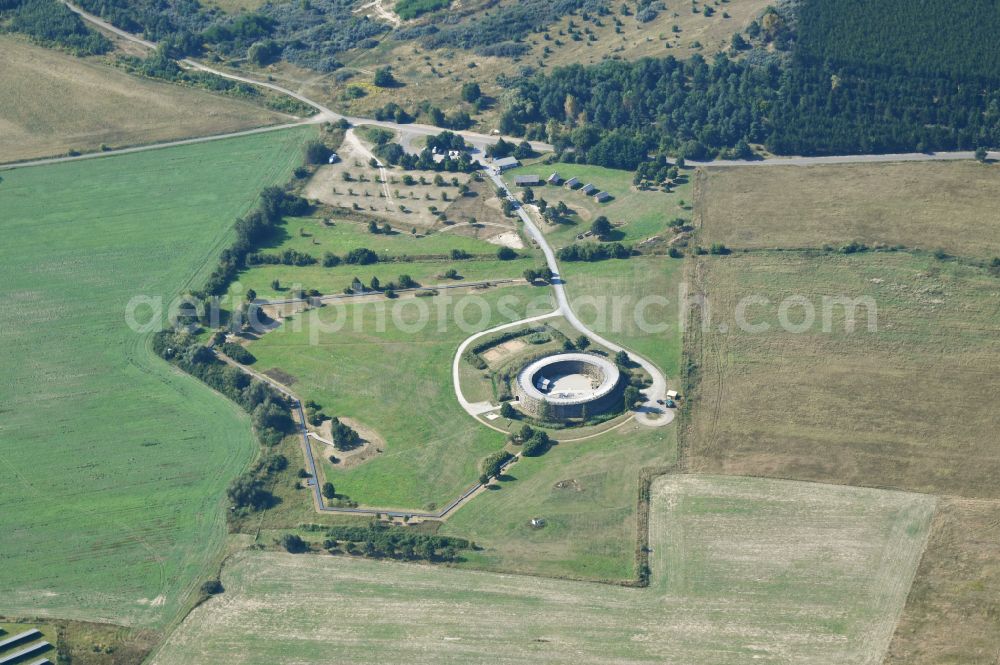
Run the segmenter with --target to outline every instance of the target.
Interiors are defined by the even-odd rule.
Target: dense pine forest
[[[995,43],[1000,32],[1000,4],[994,0],[962,0],[955,2],[932,0],[812,0],[803,3],[799,11],[798,30],[801,36],[799,54],[802,60],[817,63],[829,62],[836,65],[883,69],[932,76],[951,76],[967,81],[981,80],[996,82],[1000,77],[1000,50]]]
[[[648,152],[661,152],[693,159],[749,155],[749,144],[760,143],[773,153],[812,155],[965,149],[1000,144],[1000,93],[989,83],[1000,76],[1000,55],[988,51],[991,40],[980,34],[1000,28],[1000,11],[994,0],[971,0],[960,8],[946,1],[858,0],[805,0],[799,7],[794,35],[777,13],[770,13],[735,42],[750,48],[750,41],[770,28],[788,45],[788,53],[758,47],[744,55],[736,49],[709,62],[697,56],[685,62],[670,58],[632,62],[607,61],[594,67],[566,67],[519,81],[502,120],[502,129],[550,141],[579,160],[620,168],[635,168]],[[972,35],[978,35],[976,48],[963,48]]]

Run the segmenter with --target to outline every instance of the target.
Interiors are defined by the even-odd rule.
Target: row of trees
[[[372,522],[368,527],[343,526],[330,528],[322,545],[325,549],[335,551],[341,549],[351,554],[358,554],[375,558],[389,558],[407,560],[423,560],[435,562],[451,562],[459,560],[459,553],[463,550],[475,548],[474,544],[465,539],[421,533],[401,528],[388,526],[378,522]]]
[[[610,243],[576,243],[560,248],[557,252],[557,256],[560,260],[569,261],[599,261],[613,258],[618,259],[626,259],[632,255],[632,249],[618,242]]]
[[[250,413],[260,439],[267,445],[276,445],[286,433],[293,431],[293,423],[288,411],[289,405],[283,396],[265,383],[251,378],[240,370],[218,360],[212,350],[206,347],[193,335],[184,332],[162,331],[153,337],[153,348],[156,353],[228,397]]]
[[[210,276],[202,290],[203,294],[220,295],[226,291],[231,282],[246,264],[246,259],[256,246],[272,234],[285,216],[303,215],[308,211],[309,205],[305,199],[287,192],[279,187],[268,187],[261,192],[260,201],[256,209],[244,217],[237,220],[235,226],[236,238],[230,247],[223,250],[217,267]]]

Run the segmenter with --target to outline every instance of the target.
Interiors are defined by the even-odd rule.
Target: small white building
[[[678,392],[674,390],[669,390],[665,393],[668,398],[676,401],[680,396]]]

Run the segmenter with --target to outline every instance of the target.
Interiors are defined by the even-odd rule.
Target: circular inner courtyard
[[[619,405],[621,398],[621,373],[616,365],[603,357],[582,353],[563,353],[544,357],[529,364],[518,373],[516,387],[519,408],[528,415],[542,418],[548,405],[548,417],[563,420],[593,416],[613,409]]]

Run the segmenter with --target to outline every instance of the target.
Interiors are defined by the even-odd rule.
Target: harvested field
[[[1000,652],[1000,502],[957,499],[942,499],[932,524],[931,535],[886,660],[885,665],[939,665],[950,663],[969,665],[992,665]]]
[[[900,489],[973,498],[1000,498],[1000,452],[995,443],[1000,424],[1000,373],[1000,310],[996,307],[1000,281],[983,269],[901,253],[815,256],[785,252],[715,258],[700,262],[702,287],[711,306],[711,323],[691,350],[699,379],[692,404],[692,424],[686,435],[687,462],[692,471],[791,478]],[[823,297],[836,298],[870,298],[874,308],[856,307],[854,332],[848,332],[846,306],[830,307],[829,332],[823,332]],[[785,312],[790,326],[803,324],[806,303],[815,310],[815,320],[800,332],[781,326],[780,308],[787,297],[800,302]],[[746,324],[768,326],[768,330],[753,332],[737,324],[734,311],[747,295],[759,298],[745,310]],[[868,313],[877,311],[877,331],[868,331]]]
[[[269,111],[251,103],[221,97],[185,87],[133,77],[93,59],[81,59],[57,51],[28,44],[13,36],[0,35],[0,49],[3,53],[4,66],[0,70],[0,88],[5,92],[0,98],[0,162],[10,162],[64,154],[69,150],[96,151],[103,145],[113,148],[237,131],[253,127],[290,121],[289,117]]]
[[[928,250],[944,249],[948,253],[972,257],[1000,256],[1000,219],[996,207],[996,192],[1000,184],[1000,167],[972,162],[944,162],[832,165],[801,167],[716,168],[699,172],[697,209],[704,246],[719,242],[733,248],[819,248],[827,244],[838,246],[855,241]]]
[[[153,665],[205,662],[250,665],[279,662],[323,663],[333,654],[350,663],[419,662],[458,663],[675,663],[716,665],[762,663],[873,665],[880,662],[926,540],[934,500],[919,495],[761,479],[671,476],[653,485],[652,587],[639,589],[321,555],[244,552],[232,559],[222,578],[227,591],[195,609],[152,660]]]

